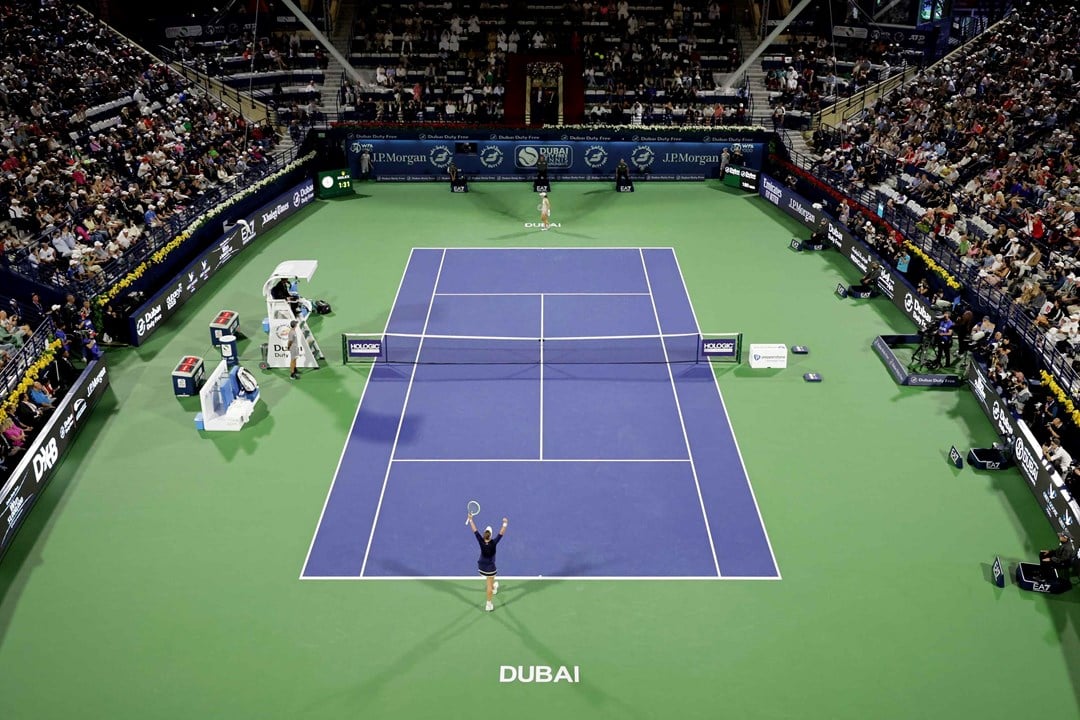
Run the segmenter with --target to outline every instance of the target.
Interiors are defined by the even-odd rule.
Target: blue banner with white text
[[[551,141],[496,140],[468,142],[422,139],[358,139],[348,141],[348,160],[353,177],[360,177],[360,155],[367,150],[373,165],[373,174],[379,181],[408,181],[446,179],[451,162],[466,178],[478,180],[525,180],[535,178],[542,156],[546,162],[549,178],[560,180],[613,179],[619,160],[625,160],[632,177],[659,180],[695,180],[718,177],[722,153],[726,148],[730,153],[729,163],[760,170],[763,157],[763,143],[728,141],[643,142]]]

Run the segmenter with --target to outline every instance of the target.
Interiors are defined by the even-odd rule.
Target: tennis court
[[[481,501],[480,526],[510,515],[514,537],[504,547],[500,570],[505,576],[524,578],[779,578],[778,567],[710,364],[700,356],[701,334],[673,248],[574,248],[540,249],[416,249],[411,253],[383,337],[382,355],[371,372],[303,570],[303,578],[472,578],[475,548],[461,540],[465,501]]]

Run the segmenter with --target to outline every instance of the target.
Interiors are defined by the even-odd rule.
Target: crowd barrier
[[[1024,421],[1015,418],[982,367],[975,363],[970,363],[967,374],[967,381],[980,406],[1002,440],[1007,444],[1010,454],[1047,518],[1057,531],[1072,531],[1080,512],[1080,504],[1071,496],[1060,475],[1046,464],[1039,444]]]
[[[85,369],[60,401],[47,422],[27,449],[22,460],[0,490],[0,558],[4,554],[29,511],[41,495],[74,438],[86,423],[91,411],[109,385],[108,370],[103,361],[92,361]]]
[[[966,378],[978,402],[1002,439],[1008,443],[1014,460],[1051,524],[1063,530],[1072,527],[1080,515],[1080,507],[1067,491],[1060,476],[1045,465],[1041,448],[1024,422],[1014,417],[981,368],[970,362]],[[875,252],[839,223],[797,193],[763,172],[759,189],[760,195],[809,228],[819,228],[822,221],[827,222],[828,244],[864,272]],[[916,326],[923,327],[932,320],[932,310],[923,298],[917,294],[906,278],[882,262],[884,271],[878,287]]]
[[[871,262],[876,259],[882,267],[882,272],[878,280],[878,288],[899,310],[919,328],[924,328],[933,322],[933,311],[928,302],[919,294],[905,276],[889,266],[874,250],[850,233],[847,228],[800,195],[769,175],[761,173],[758,194],[807,227],[815,229],[826,223],[828,246],[835,249],[862,272],[866,272]]]
[[[177,311],[215,274],[228,262],[252,243],[256,238],[313,201],[315,197],[313,180],[308,179],[291,188],[253,212],[241,218],[187,266],[128,316],[130,344],[139,345],[146,341],[158,326]]]

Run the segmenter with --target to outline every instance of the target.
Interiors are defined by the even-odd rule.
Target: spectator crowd
[[[866,203],[882,199],[886,218],[928,239],[934,248],[951,254],[960,279],[987,297],[1004,299],[1020,310],[1020,332],[1035,332],[1039,352],[1051,348],[1080,369],[1080,236],[1075,216],[1080,203],[1080,170],[1076,161],[1080,131],[1080,28],[1074,3],[1058,1],[1024,7],[954,54],[838,128],[822,129],[813,138],[820,158],[812,162],[814,174]],[[1044,387],[1033,370],[1034,358],[1025,358],[1005,332],[987,332],[983,358],[1017,415],[1026,418],[1059,470],[1071,475],[1073,459],[1063,447],[1077,447],[1080,437],[1057,396]],[[894,241],[870,225],[856,230],[889,258],[902,254]],[[1063,389],[1076,398],[1080,392],[1080,383]],[[988,317],[978,324],[986,331],[995,320]]]
[[[189,89],[184,80],[71,3],[21,0],[0,6],[0,171],[0,258],[8,268],[54,286],[78,288],[83,293],[96,292],[165,241],[195,211],[232,192],[268,168],[275,137],[266,127],[249,127],[243,118]]]

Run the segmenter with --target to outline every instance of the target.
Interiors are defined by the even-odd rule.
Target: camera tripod
[[[940,369],[941,365],[936,356],[936,345],[934,335],[930,335],[922,338],[920,345],[913,354],[909,364],[909,369],[913,371],[928,371]]]

